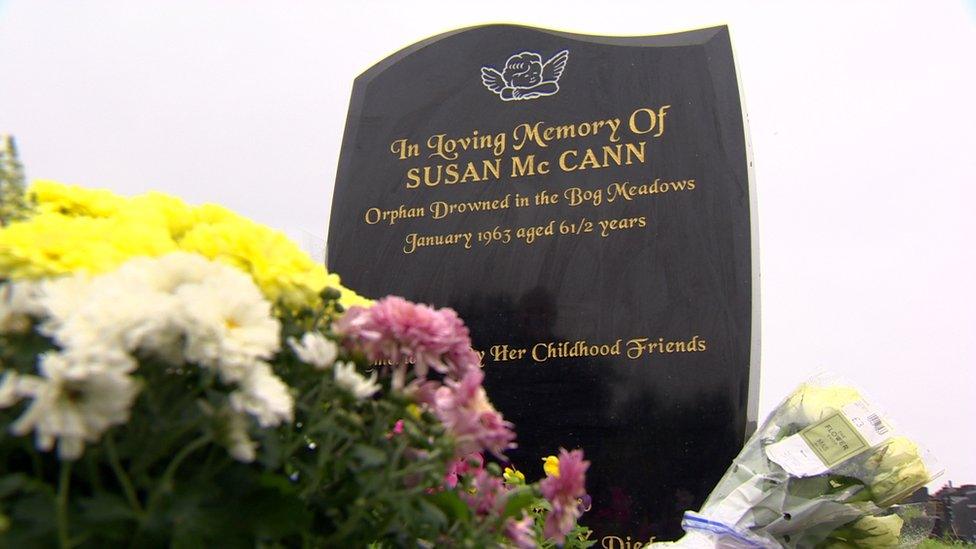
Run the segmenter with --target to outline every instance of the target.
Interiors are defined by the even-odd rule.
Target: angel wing
[[[567,63],[569,54],[568,50],[564,50],[556,54],[543,65],[542,70],[542,82],[556,82],[560,77]]]
[[[500,93],[506,86],[503,75],[493,68],[487,67],[482,67],[481,72],[482,81],[488,89],[495,93]]]

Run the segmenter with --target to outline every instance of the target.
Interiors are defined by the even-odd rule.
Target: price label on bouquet
[[[890,439],[890,427],[881,412],[862,399],[846,405],[842,409],[807,427],[798,433],[766,447],[765,452],[768,457],[793,476],[800,477],[812,476],[822,474],[851,458]]]
[[[743,116],[728,30],[720,27],[669,35],[631,38],[586,36],[494,24],[448,33],[405,48],[367,71],[355,81],[337,176],[328,243],[328,266],[349,286],[370,297],[398,294],[414,301],[455,308],[469,325],[476,350],[482,353],[490,399],[516,427],[519,447],[508,456],[530,478],[542,475],[541,458],[564,448],[582,447],[592,462],[587,483],[594,505],[582,521],[595,529],[603,547],[621,547],[641,539],[678,537],[682,511],[697,508],[740,448],[755,416],[758,384],[758,291],[751,209],[754,202]]]

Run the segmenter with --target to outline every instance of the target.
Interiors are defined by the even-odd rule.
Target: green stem
[[[28,442],[28,451],[31,457],[32,464],[35,476],[38,478],[44,478],[43,466],[40,455],[30,442]]]
[[[148,500],[147,507],[147,512],[153,509],[157,500],[164,493],[172,489],[172,482],[176,472],[181,463],[190,455],[198,449],[211,441],[210,435],[202,435],[186,446],[176,455],[167,467]]]
[[[176,470],[187,457],[198,449],[212,441],[210,435],[202,435],[181,450],[173,459],[165,471],[159,485],[165,488],[171,485],[172,479],[175,475]]]
[[[104,491],[104,490],[98,470],[93,452],[86,452],[84,457],[87,470],[88,481],[91,486],[93,492],[100,493]]]
[[[166,492],[172,489],[172,480],[180,464],[191,454],[198,449],[211,441],[210,435],[202,435],[184,447],[173,459],[167,467],[159,481],[148,498],[145,510],[139,525],[131,541],[130,547],[139,547],[140,536],[153,512],[160,497]]]
[[[109,460],[111,466],[131,507],[135,510],[137,514],[142,515],[144,511],[140,503],[136,492],[126,472],[122,467],[118,456],[113,437],[109,434],[105,440],[105,447]]]
[[[71,545],[68,533],[69,524],[68,523],[67,504],[69,492],[72,463],[71,461],[62,461],[60,464],[60,475],[56,503],[56,515],[59,545],[61,549],[69,549]]]

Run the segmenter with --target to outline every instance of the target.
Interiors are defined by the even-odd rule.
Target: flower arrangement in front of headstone
[[[374,302],[356,295],[279,233],[216,205],[190,206],[173,197],[153,193],[131,198],[49,182],[36,182],[28,191],[31,212],[0,231],[0,544],[13,547],[298,546],[306,547],[439,546],[587,547],[590,531],[576,523],[587,506],[583,452],[562,450],[545,459],[545,477],[533,484],[503,458],[516,441],[513,426],[493,407],[483,387],[480,356],[472,350],[467,328],[455,312],[388,297]]]
[[[820,374],[800,386],[775,409],[748,442],[698,512],[686,511],[682,525],[687,534],[676,543],[661,543],[654,546],[698,548],[738,548],[841,549],[913,547],[929,534],[931,524],[917,532],[905,527],[905,521],[920,510],[897,505],[943,472],[931,454],[904,435],[881,409],[850,384],[830,374]]]

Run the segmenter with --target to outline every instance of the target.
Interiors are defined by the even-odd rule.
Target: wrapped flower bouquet
[[[899,547],[902,519],[889,509],[932,480],[940,472],[928,453],[897,431],[887,416],[855,389],[828,376],[820,376],[805,383],[778,406],[746,445],[698,512],[686,512],[682,525],[688,534],[672,547],[731,548],[864,548]]]

